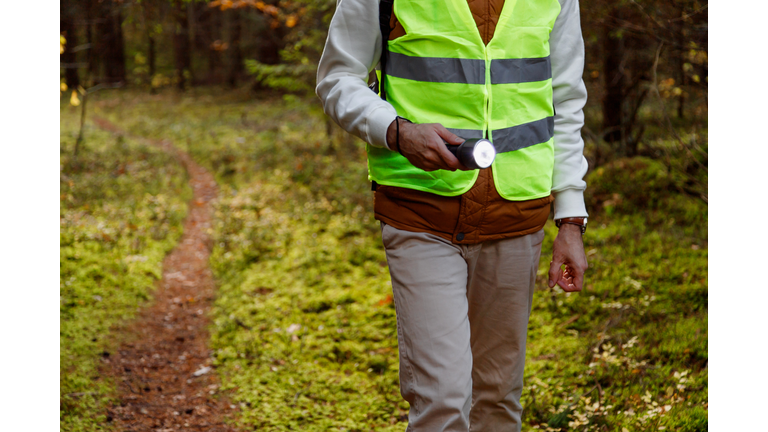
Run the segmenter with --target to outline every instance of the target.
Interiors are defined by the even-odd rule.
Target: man
[[[587,167],[580,135],[586,92],[582,79],[584,55],[577,0],[395,0],[390,25],[381,99],[365,85],[368,75],[383,55],[378,0],[339,0],[318,70],[317,92],[326,113],[343,128],[367,142],[369,177],[373,182],[375,215],[382,225],[382,234],[391,276],[397,317],[401,394],[410,404],[408,431],[520,431],[525,341],[545,223],[553,201],[558,230],[549,274],[549,286],[559,285],[566,291],[581,291],[587,264],[581,237],[587,216],[583,196]],[[458,144],[469,138],[490,138],[499,153],[490,169],[467,170],[444,145]]]

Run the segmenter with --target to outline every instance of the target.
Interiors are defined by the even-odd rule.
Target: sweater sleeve
[[[318,66],[316,92],[323,105],[324,111],[335,122],[346,131],[377,147],[386,147],[386,130],[397,114],[392,105],[380,98],[368,88],[367,81],[369,73],[379,61],[381,54],[381,37],[378,20],[378,0],[338,0],[336,10],[331,21],[325,47]]]
[[[588,216],[583,197],[586,184],[583,178],[587,171],[587,161],[583,155],[584,143],[580,133],[584,122],[583,108],[587,99],[586,88],[582,78],[585,54],[581,30],[578,0],[561,0],[561,10],[550,36],[550,53],[552,68],[553,99],[555,108],[554,129],[554,154],[555,158],[552,189],[554,196],[554,219]]]

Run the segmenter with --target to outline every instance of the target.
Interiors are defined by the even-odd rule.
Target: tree
[[[297,0],[289,3],[280,3],[280,7],[259,2],[255,2],[255,7],[269,20],[271,28],[278,32],[285,32],[281,39],[283,46],[279,51],[279,63],[268,63],[269,58],[246,60],[246,66],[249,72],[256,76],[258,82],[265,86],[278,90],[312,94],[315,84],[316,70],[327,35],[328,25],[335,9],[335,0]]]
[[[76,51],[73,49],[78,47],[78,38],[75,26],[75,17],[76,9],[74,5],[67,5],[64,0],[60,0],[60,33],[66,40],[64,51],[60,57],[62,65],[64,69],[65,81],[68,87],[72,89],[77,88],[80,84]]]
[[[695,0],[662,1],[658,0],[598,0],[582,10],[588,59],[600,59],[600,69],[594,69],[591,74],[602,78],[602,88],[595,93],[601,96],[602,122],[600,137],[613,145],[616,154],[624,157],[636,155],[645,130],[645,123],[639,119],[639,113],[655,85],[654,77],[664,76],[665,97],[678,99],[678,117],[684,117],[684,102],[688,90],[684,87],[694,75],[698,81],[701,77],[691,72],[693,68],[688,59],[690,46],[701,47],[701,39],[706,40],[706,27],[703,32],[691,31],[702,18],[706,24],[706,3]]]
[[[188,81],[192,82],[192,57],[189,26],[189,14],[190,2],[182,0],[174,0],[174,19],[175,23],[174,42],[175,65],[177,84],[178,89],[183,91],[186,87]]]
[[[229,36],[228,39],[228,61],[227,82],[230,87],[234,88],[242,75],[244,70],[243,56],[241,48],[242,21],[241,16],[241,11],[233,8],[226,12],[226,16]]]
[[[124,41],[122,28],[123,18],[122,10],[123,4],[120,0],[106,0],[102,2],[96,1],[95,8],[98,12],[98,18],[94,19],[96,34],[95,53],[102,62],[103,74],[96,79],[100,82],[109,83],[126,82],[126,71]]]

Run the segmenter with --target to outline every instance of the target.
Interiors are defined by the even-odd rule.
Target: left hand
[[[565,292],[574,292],[582,290],[584,273],[588,266],[584,250],[581,231],[580,227],[570,224],[562,224],[554,242],[553,251],[553,258],[550,265],[548,286],[551,288],[558,284]],[[560,268],[565,264],[565,270]]]

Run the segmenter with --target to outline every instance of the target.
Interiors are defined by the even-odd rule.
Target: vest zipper
[[[490,131],[489,124],[491,113],[491,102],[490,73],[490,62],[488,58],[488,47],[486,44],[484,48],[485,72],[484,99],[484,112],[483,133],[485,138],[490,138]]]

